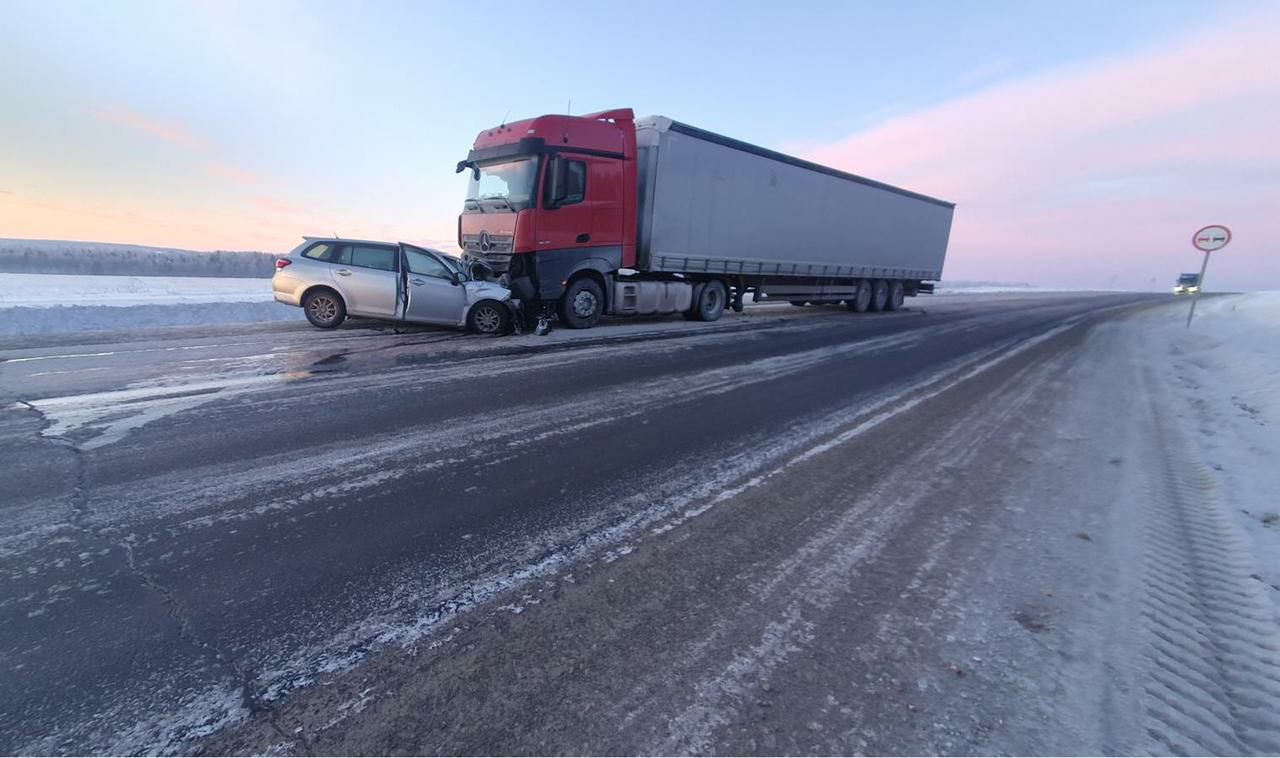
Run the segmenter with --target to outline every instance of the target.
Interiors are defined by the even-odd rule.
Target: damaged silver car
[[[363,317],[466,328],[481,334],[501,334],[511,329],[513,314],[510,290],[483,278],[468,263],[440,251],[407,244],[333,238],[306,237],[301,245],[277,260],[272,289],[276,301],[302,308],[308,320],[316,327],[328,329],[337,327],[349,316]]]

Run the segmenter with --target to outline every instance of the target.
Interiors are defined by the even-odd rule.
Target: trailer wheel
[[[604,301],[602,292],[599,286],[592,278],[585,276],[572,282],[560,300],[559,314],[562,321],[572,329],[585,329],[594,326],[602,314]]]
[[[710,322],[718,320],[724,312],[726,301],[726,288],[720,281],[713,280],[706,283],[698,294],[695,304],[695,318],[701,321]]]
[[[706,285],[704,282],[693,283],[692,289],[691,302],[690,308],[682,313],[683,318],[687,320],[698,320],[698,305],[701,294]]]
[[[903,284],[899,281],[895,280],[890,283],[889,287],[888,300],[885,308],[890,311],[896,311],[902,308],[904,303],[904,289]]]
[[[865,279],[858,279],[854,297],[846,300],[846,305],[850,311],[857,313],[865,313],[870,306],[872,298],[872,288],[870,282]]]
[[[878,279],[872,281],[872,295],[870,305],[870,311],[877,312],[885,310],[889,299],[889,284],[884,280]]]

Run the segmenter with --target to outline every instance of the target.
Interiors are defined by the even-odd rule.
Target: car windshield
[[[456,273],[460,275],[465,275],[465,269],[460,260],[450,255],[443,253],[438,253],[438,257],[443,261],[445,265],[451,269]]]
[[[520,210],[530,207],[534,193],[538,163],[535,157],[527,157],[478,165],[479,178],[473,174],[469,184],[466,200],[475,203],[480,210],[488,210],[492,208],[506,206],[513,210]]]

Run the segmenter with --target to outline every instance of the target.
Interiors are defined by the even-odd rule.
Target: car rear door
[[[396,317],[398,274],[398,251],[394,246],[365,243],[345,243],[331,267],[331,273],[336,287],[345,300],[348,313],[352,315],[392,319]]]
[[[460,325],[465,317],[466,301],[466,288],[455,277],[453,271],[435,255],[426,250],[407,245],[401,245],[404,285],[407,298],[403,319],[410,321],[455,326]]]

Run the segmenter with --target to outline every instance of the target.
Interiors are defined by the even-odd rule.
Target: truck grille
[[[505,272],[509,267],[513,246],[513,235],[489,235],[485,233],[471,235],[464,235],[462,239],[464,252],[468,257],[482,261],[493,270],[498,273]]]

